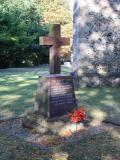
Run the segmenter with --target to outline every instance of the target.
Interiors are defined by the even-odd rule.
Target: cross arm
[[[54,45],[55,41],[54,41],[53,37],[40,37],[39,40],[39,44],[42,45]]]

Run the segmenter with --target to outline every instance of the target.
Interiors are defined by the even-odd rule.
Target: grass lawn
[[[36,84],[39,72],[35,71],[27,72],[15,71],[17,72],[1,72],[0,75],[0,112],[0,118],[7,118],[19,116],[24,114],[32,108],[34,100],[35,95],[35,91],[37,83]]]
[[[106,120],[120,125],[120,87],[105,87],[101,88],[85,88],[77,89],[76,91],[76,95],[78,102],[78,106],[81,105],[85,106],[88,114],[89,115],[95,119],[101,120]]]
[[[8,137],[5,135],[0,133],[0,160],[120,160],[120,154],[119,156],[120,150],[120,140],[117,136],[113,136],[112,134],[108,132],[105,132],[92,137],[85,140],[77,140],[77,139],[73,142],[68,144],[64,144],[62,147],[58,146],[59,147],[54,147],[49,151],[43,150],[34,146],[31,144],[26,144],[25,142],[21,141],[20,140],[13,137]]]
[[[0,70],[0,119],[5,119],[7,118],[20,116],[25,114],[31,110],[33,109],[34,100],[35,96],[36,89],[38,77],[39,75],[43,75],[48,73],[48,67],[39,67],[41,68],[15,69]],[[93,117],[94,118],[98,117],[101,119],[106,119],[116,123],[120,124],[120,117],[119,119],[120,111],[120,87],[114,88],[116,87],[104,87],[102,88],[80,88],[76,90],[76,97],[78,102],[78,106],[84,105],[85,106],[87,110],[87,114]],[[63,67],[62,72],[65,73],[69,74],[69,70]]]
[[[0,131],[0,160],[120,160],[120,136],[117,130],[113,130],[111,131],[107,131],[86,139],[84,140],[79,140],[76,138],[73,143],[65,144],[61,147],[53,147],[50,152],[36,147],[29,143],[29,144],[15,137],[8,136]],[[48,67],[40,67],[42,68],[26,69],[16,69],[0,70],[0,119],[4,119],[13,117],[17,117],[23,115],[33,109],[33,107],[38,77],[39,75],[48,74]],[[106,119],[112,122],[120,124],[120,117],[119,119],[120,111],[120,87],[117,88],[113,87],[104,87],[102,88],[80,88],[76,90],[76,95],[78,106],[85,106],[88,115],[92,116],[95,119],[102,120]],[[63,70],[64,74],[69,72],[65,67]]]
[[[38,68],[31,68],[19,69],[15,68],[11,69],[1,69],[0,72],[0,119],[4,119],[8,118],[17,117],[25,114],[33,109],[33,107],[35,96],[37,86],[38,78],[40,75],[44,75],[49,73],[47,65],[42,67]],[[69,72],[70,71],[66,68],[65,68],[61,70],[63,71],[61,72],[68,74]]]

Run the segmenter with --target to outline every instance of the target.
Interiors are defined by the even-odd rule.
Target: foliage
[[[2,0],[4,1],[0,1],[0,68],[9,67],[31,66],[38,65],[41,63],[48,63],[48,48],[50,47],[44,47],[39,46],[39,36],[43,36],[47,34],[50,26],[50,24],[57,23],[63,24],[62,25],[62,35],[68,36],[71,34],[70,21],[70,12],[65,2],[65,1],[56,0],[50,1],[52,0],[15,0],[17,1],[9,0]],[[63,53],[68,55],[69,50],[63,50]]]
[[[62,34],[60,34],[64,37],[70,37],[71,39],[72,35],[72,27],[71,14],[69,9],[68,0],[67,1],[65,0],[46,0],[42,1],[44,0],[39,0],[39,2],[41,5],[41,10],[43,10],[43,23],[46,24],[52,24],[57,23],[61,24],[61,28],[62,28],[61,30]],[[65,46],[67,47],[62,47],[61,52],[62,57],[65,57],[66,59],[70,59],[70,54],[71,50],[70,46]]]
[[[0,53],[0,66],[3,67],[8,67],[25,65],[34,65],[34,63],[38,63],[35,61],[39,58],[40,50],[43,54],[42,47],[40,49],[39,45],[38,40],[40,35],[43,35],[47,33],[47,29],[46,28],[41,26],[39,22],[41,18],[42,19],[41,15],[37,12],[35,1],[26,1],[22,0],[18,1],[19,0],[14,1],[10,0],[4,0],[4,2],[0,2]]]

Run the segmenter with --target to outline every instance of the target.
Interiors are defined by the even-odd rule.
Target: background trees
[[[31,66],[38,65],[42,63],[48,63],[48,47],[40,46],[39,45],[39,36],[48,34],[50,24],[57,23],[61,23],[63,27],[62,32],[63,30],[62,34],[70,35],[71,31],[70,26],[70,15],[64,0],[63,1],[57,0],[14,0],[0,0],[0,68],[11,67]],[[69,50],[63,50],[63,55],[68,54]]]

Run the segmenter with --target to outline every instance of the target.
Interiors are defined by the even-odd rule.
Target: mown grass
[[[0,73],[1,78],[0,79],[0,114],[0,118],[8,118],[22,115],[24,114],[32,108],[33,106],[35,94],[35,89],[37,84],[38,72],[36,75],[36,72],[22,72],[24,73],[18,72],[12,72],[8,73]]]
[[[29,144],[15,137],[8,136],[4,133],[0,132],[0,160],[60,160],[115,160],[119,160],[120,154],[120,141],[119,132],[115,131],[107,131],[105,132],[86,139],[87,140],[81,140],[75,139],[72,143],[65,144],[61,147],[55,147],[50,151],[43,150],[34,146],[33,144]],[[18,70],[12,70],[0,71],[0,119],[4,119],[23,115],[32,109],[33,109],[33,106],[36,89],[38,77],[40,75],[48,73],[48,67],[42,67],[38,69]],[[120,88],[110,87],[104,87],[102,88],[78,88],[76,91],[76,95],[78,106],[85,106],[88,115],[93,116],[93,118],[106,119],[116,123],[120,124],[120,120],[119,116],[120,112]],[[68,73],[68,69],[64,69],[64,73]]]
[[[34,68],[12,69],[0,70],[0,119],[3,119],[16,117],[24,115],[28,112],[32,110],[33,108],[35,96],[37,86],[38,78],[39,76],[48,74],[49,72],[48,68],[47,66],[43,67],[45,66],[38,68]],[[69,69],[65,68],[61,71],[64,73],[69,73]]]
[[[21,70],[15,69],[1,70],[0,73],[0,119],[4,119],[14,117],[20,116],[25,114],[31,110],[33,109],[34,99],[35,99],[35,95],[37,84],[38,76],[41,75],[48,74],[48,67],[41,67],[39,68],[25,69]],[[100,118],[100,115],[102,120],[106,119],[112,122],[120,124],[120,117],[119,119],[120,111],[120,87],[104,87],[102,88],[78,88],[76,91],[76,96],[78,104],[78,106],[85,106],[88,115],[92,116],[94,118],[99,116]],[[63,67],[62,72],[68,74],[69,72],[68,68],[64,68]],[[95,115],[98,114],[99,112],[99,115]]]
[[[77,140],[77,139],[72,142],[68,144],[64,144],[63,146],[54,147],[49,151],[44,150],[36,147],[31,144],[21,141],[18,139],[14,137],[9,137],[4,134],[0,134],[0,160],[120,160],[120,140],[117,136],[113,136],[112,134],[108,132],[104,132],[104,133],[99,134],[85,140]]]
[[[0,160],[38,160],[37,158],[39,157],[39,160],[42,160],[42,159],[44,156],[45,155],[43,149],[42,151],[31,144],[28,144],[23,141],[22,141],[19,139],[11,136],[7,136],[4,134],[0,133]]]
[[[105,120],[109,121],[113,123],[120,124],[120,87],[103,87],[101,88],[81,88],[76,90],[76,95],[78,102],[78,106],[82,106],[81,105],[85,106],[86,109],[89,116],[90,115],[92,117],[102,121]]]

